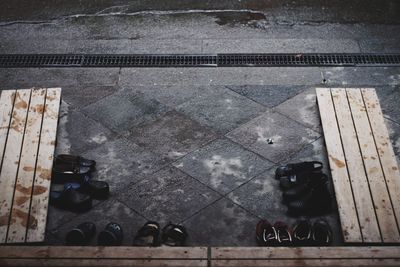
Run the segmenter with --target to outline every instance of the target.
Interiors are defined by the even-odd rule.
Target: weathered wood
[[[25,242],[29,214],[31,195],[34,194],[41,194],[43,190],[32,191],[32,188],[36,163],[43,114],[46,89],[41,89],[39,90],[32,90],[31,97],[22,148],[17,179],[16,184],[10,222],[7,239],[7,243]]]
[[[362,242],[362,238],[356,210],[354,203],[353,195],[350,181],[341,141],[341,139],[335,115],[335,111],[331,95],[330,89],[322,88],[317,88],[316,90],[319,109],[322,122],[324,135],[328,153],[329,163],[332,175],[340,219],[345,242]]]
[[[390,139],[388,131],[382,115],[382,112],[378,98],[374,89],[361,89],[371,127],[381,164],[392,203],[392,206],[396,216],[398,227],[400,224],[400,174],[399,169]]]
[[[347,89],[347,93],[351,111],[353,115],[355,128],[357,134],[365,168],[377,217],[383,241],[386,242],[400,242],[400,235],[394,215],[389,194],[387,190],[386,184],[375,143],[364,103],[360,89]]]
[[[5,149],[2,167],[0,177],[0,243],[4,243],[6,239],[13,199],[14,190],[20,158],[22,144],[26,121],[27,114],[30,98],[31,90],[17,90],[15,98],[11,122],[8,133],[7,142]]]
[[[353,122],[353,120],[348,101],[346,91],[345,89],[333,89],[332,87],[331,91],[335,109],[336,115],[347,165],[354,198],[354,203],[357,211],[359,222],[361,226],[362,237],[364,242],[382,242],[380,231],[376,217],[368,182],[365,172],[361,153],[359,147],[358,141]]]
[[[15,90],[5,90],[1,92],[0,103],[0,171],[1,169],[5,146],[7,138],[9,126],[11,121],[11,115],[13,108],[15,96]]]
[[[39,148],[33,189],[34,194],[32,196],[31,203],[31,207],[28,225],[27,238],[27,242],[43,242],[45,238],[45,231],[46,227],[51,178],[51,173],[53,162],[56,138],[59,110],[61,99],[61,88],[48,88],[45,99],[45,106],[43,116],[43,123],[41,131]]]

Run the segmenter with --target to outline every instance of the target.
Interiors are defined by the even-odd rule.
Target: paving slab
[[[246,39],[248,40],[240,39],[235,39],[205,39],[203,42],[203,52],[206,53],[316,53],[314,52],[323,53],[355,53],[360,52],[360,47],[356,40],[346,39],[333,39],[329,40],[325,39],[303,39],[299,38],[295,39]]]
[[[97,236],[99,232],[103,230],[108,223],[113,222],[120,224],[123,231],[123,237],[122,245],[131,246],[137,231],[143,226],[146,221],[147,220],[117,200],[107,200],[86,213],[73,218],[56,230],[49,231],[58,241],[57,245],[61,245],[65,244],[65,237],[70,230],[82,223],[87,222],[91,222],[95,223],[97,231],[95,237],[90,240],[88,245],[97,246]]]
[[[388,119],[385,119],[386,126],[387,126],[394,151],[395,154],[399,165],[400,165],[400,124],[399,124]]]
[[[395,85],[397,86],[393,86],[390,88],[394,91],[383,96],[378,95],[379,97],[381,106],[384,116],[389,118],[394,121],[400,123],[400,110],[399,106],[400,92],[400,85]]]
[[[141,181],[129,187],[121,194],[117,198],[134,210],[148,219],[157,221],[162,224],[170,222],[178,223],[191,216],[220,197],[220,195],[196,180],[176,168],[167,166],[161,170],[147,177]]]
[[[164,54],[197,54],[202,53],[202,39],[188,39],[180,38],[178,39],[156,39],[150,42],[146,39],[132,39],[131,44],[131,53]]]
[[[125,133],[133,127],[146,122],[154,120],[163,114],[168,111],[168,107],[153,99],[147,97],[140,93],[132,91],[128,88],[119,91],[102,99],[97,102],[82,109],[82,111],[90,117],[98,121],[107,127],[118,133]]]
[[[226,86],[230,89],[267,107],[270,108],[274,107],[289,99],[310,87],[306,86],[298,85],[281,85],[283,86],[275,85],[251,85],[233,86]]]
[[[255,117],[267,109],[261,105],[227,89],[217,93],[197,97],[190,100],[177,107],[178,110],[204,125],[209,126],[219,133],[223,134],[233,129]]]
[[[359,41],[361,52],[372,53],[399,53],[400,51],[400,47],[399,38],[385,39],[374,39],[368,38],[370,39],[365,39],[359,40]]]
[[[127,138],[144,150],[148,150],[157,155],[165,162],[172,162],[179,158],[215,139],[216,135],[213,130],[207,127],[201,126],[198,122],[194,121],[185,115],[173,110],[151,123],[142,126],[136,127],[132,130]]]
[[[305,145],[317,139],[321,135],[316,132],[282,115],[272,111],[268,111],[236,129],[226,135],[230,139],[242,145],[246,148],[258,154],[275,163],[280,162],[301,149]],[[269,143],[268,139],[272,139],[273,143]]]
[[[100,124],[94,121],[78,111],[69,111],[67,115],[60,118],[58,128],[57,141],[62,143],[60,148],[56,152],[70,153],[78,155],[86,151],[97,147],[115,138],[115,134]]]
[[[78,109],[86,106],[98,101],[99,100],[118,91],[120,88],[117,86],[105,86],[97,85],[93,86],[89,85],[88,86],[82,85],[76,85],[72,86],[63,86],[62,96],[63,100],[67,102],[71,105],[71,109]]]
[[[117,84],[118,80],[119,68],[39,68],[4,68],[0,70],[0,80],[2,83],[2,89],[16,89],[21,88],[44,87],[44,88],[83,85],[100,85],[104,86],[111,85],[113,86]]]
[[[276,111],[298,122],[303,125],[316,131],[322,133],[322,126],[320,120],[319,111],[316,99],[315,87],[308,87],[308,89],[277,106],[275,108]]]
[[[225,194],[247,181],[256,175],[272,166],[272,163],[226,139],[219,139],[189,154],[177,161],[173,165],[205,184],[211,187],[220,193]]]
[[[188,241],[188,245],[205,246],[257,246],[255,238],[255,227],[259,219],[244,209],[225,198],[222,198],[215,203],[203,210],[186,221],[182,223],[187,229],[189,233]]]
[[[117,196],[119,191],[124,189],[131,184],[140,181],[145,175],[153,173],[164,166],[165,162],[162,161],[150,151],[133,144],[124,138],[120,138],[115,140],[106,142],[102,145],[97,147],[82,154],[83,157],[96,160],[96,171],[92,174],[93,179],[102,180],[109,183],[111,195],[113,197]]]

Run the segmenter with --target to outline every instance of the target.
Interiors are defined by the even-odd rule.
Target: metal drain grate
[[[6,54],[0,55],[0,68],[15,67],[121,67],[239,67],[288,66],[286,67],[307,66],[400,66],[400,54],[319,54],[313,53],[297,54],[293,53],[291,54],[226,54],[204,55],[163,55],[145,54],[141,55],[133,54],[92,54],[88,55],[80,54]]]

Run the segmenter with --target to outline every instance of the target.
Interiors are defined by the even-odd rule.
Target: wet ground
[[[265,218],[273,222],[279,220],[292,224],[299,218],[287,216],[277,181],[272,178],[274,169],[280,164],[305,160],[322,160],[325,164],[324,171],[328,172],[326,153],[314,92],[315,87],[333,86],[348,87],[375,87],[378,92],[397,157],[400,158],[400,109],[398,103],[400,92],[400,68],[341,68],[316,67],[280,68],[102,68],[0,69],[1,89],[60,86],[63,90],[62,112],[58,132],[57,152],[78,154],[97,160],[97,170],[92,177],[110,182],[111,196],[107,201],[97,201],[90,212],[83,214],[62,211],[51,207],[49,212],[47,244],[63,244],[65,232],[83,221],[95,221],[99,229],[110,221],[121,222],[125,232],[124,244],[131,244],[134,232],[147,220],[157,220],[163,225],[170,221],[185,224],[190,236],[187,245],[255,246],[254,229],[258,219]],[[0,4],[0,53],[202,53],[241,52],[400,52],[399,5],[397,1],[381,1],[375,6],[376,1],[318,1],[255,1],[184,1],[169,1],[161,6],[157,1],[103,1],[52,1],[51,5],[43,1],[14,1]],[[342,243],[336,210],[324,216],[331,224],[335,233],[335,244]],[[275,144],[268,144],[267,138],[272,138]]]

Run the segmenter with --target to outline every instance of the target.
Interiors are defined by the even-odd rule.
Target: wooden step
[[[0,222],[0,243],[13,243],[40,242],[44,241],[51,174],[55,144],[61,93],[61,88],[6,90],[1,92],[0,103]]]
[[[344,240],[346,242],[373,243],[400,243],[399,221],[400,217],[400,176],[397,163],[375,90],[371,88],[316,88],[318,103],[334,186]]]

